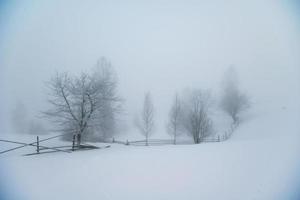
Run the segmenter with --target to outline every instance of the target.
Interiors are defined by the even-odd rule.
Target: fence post
[[[218,135],[218,142],[220,142],[220,135]]]
[[[72,151],[76,150],[75,149],[75,135],[73,135],[72,144]]]
[[[39,155],[39,136],[37,136],[37,150],[36,150]]]
[[[129,142],[127,138],[126,145],[129,145]]]

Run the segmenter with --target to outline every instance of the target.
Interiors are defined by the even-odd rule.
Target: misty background
[[[109,59],[117,73],[120,95],[125,99],[123,121],[128,131],[132,129],[134,117],[139,114],[142,107],[144,95],[149,90],[152,94],[155,111],[156,130],[165,131],[166,118],[175,92],[180,92],[188,88],[211,89],[217,96],[223,74],[229,66],[234,65],[238,72],[242,89],[248,93],[255,107],[270,106],[296,109],[300,109],[300,28],[297,3],[293,1],[251,1],[247,2],[233,1],[150,1],[86,1],[83,5],[82,1],[39,1],[17,2],[2,1],[0,9],[0,87],[1,95],[0,132],[12,132],[12,114],[17,105],[24,105],[29,123],[40,122],[47,126],[48,121],[40,118],[40,112],[48,108],[46,83],[57,72],[69,71],[73,74],[78,74],[82,71],[90,71],[96,64],[98,59],[103,56]]]

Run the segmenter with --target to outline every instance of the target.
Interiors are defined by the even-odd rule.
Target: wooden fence
[[[117,140],[114,138],[109,139],[105,140],[106,143],[114,143],[126,145],[141,146],[147,146],[145,145],[154,146],[169,145],[174,144],[174,140],[172,139],[148,139],[148,141],[144,140],[132,140],[134,141],[127,140],[125,141]],[[230,138],[232,134],[239,124],[238,123],[234,123],[232,124],[231,124],[230,128],[221,135],[220,134],[216,134],[214,137],[200,138],[199,139],[199,143],[219,142],[221,142],[225,141]],[[189,140],[176,140],[176,145],[193,144],[195,144],[195,142],[191,139]]]
[[[55,139],[61,137],[66,134],[62,134],[58,135],[47,138],[41,140],[38,135],[36,138],[36,141],[29,143],[22,142],[9,140],[4,139],[0,139],[0,142],[11,143],[19,146],[12,148],[6,150],[0,151],[0,154],[2,154],[26,147],[30,146],[36,148],[35,152],[27,154],[24,154],[25,156],[42,154],[46,153],[61,152],[70,153],[74,151],[83,150],[95,149],[99,149],[100,148],[93,145],[87,144],[78,144],[80,145],[75,144],[75,135],[73,135],[72,145],[53,146],[49,146],[41,145],[41,143],[47,141]]]
[[[71,145],[58,146],[52,147],[41,145],[40,143],[60,137],[65,134],[61,134],[40,140],[39,136],[37,136],[36,141],[29,143],[0,139],[0,142],[12,143],[20,146],[9,149],[0,152],[2,154],[22,148],[29,146],[37,147],[35,153],[25,154],[26,155],[36,155],[44,153],[59,152],[71,153],[76,150],[80,150],[99,149],[99,147],[93,145],[87,144],[81,144],[79,145],[75,144],[75,135],[73,135],[73,139]],[[114,138],[107,140],[103,142],[110,143],[114,143],[126,145],[140,146],[144,146],[149,145],[154,146],[169,145],[174,144],[174,139],[148,139],[148,141],[144,140],[140,140],[130,141],[128,140],[124,141],[116,140]],[[230,138],[232,134],[239,124],[237,123],[233,123],[228,130],[223,133],[222,135],[218,134],[213,137],[199,138],[199,143],[218,142],[225,141]],[[176,145],[190,144],[194,144],[194,141],[190,139],[191,140],[177,140]],[[110,145],[103,147],[105,148],[110,147]]]

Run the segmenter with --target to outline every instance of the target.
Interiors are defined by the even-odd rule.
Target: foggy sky
[[[162,128],[175,91],[181,91],[186,88],[210,88],[217,92],[220,85],[222,75],[227,67],[233,64],[239,72],[241,87],[248,92],[256,104],[273,103],[282,106],[300,100],[300,38],[299,17],[295,12],[292,2],[268,1],[155,1],[84,1],[54,1],[5,2],[1,4],[0,25],[0,44],[1,114],[0,121],[2,125],[0,130],[8,131],[10,120],[9,113],[18,101],[23,102],[30,112],[30,117],[34,118],[47,107],[45,82],[56,72],[69,71],[74,74],[90,70],[101,56],[107,57],[112,63],[118,75],[120,93],[125,100],[125,111],[130,125],[135,114],[141,109],[143,96],[147,91],[151,91],[156,109],[156,121]]]

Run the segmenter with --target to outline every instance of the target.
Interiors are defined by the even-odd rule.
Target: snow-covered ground
[[[180,145],[139,147],[114,144],[110,148],[72,153],[58,153],[27,157],[20,156],[25,150],[16,151],[0,158],[2,175],[1,183],[6,190],[19,199],[42,200],[55,200],[64,199],[80,200],[85,199],[89,200],[104,199],[110,200],[125,199],[135,200],[154,199],[226,199],[230,200],[251,199],[271,200],[280,199],[298,199],[297,192],[299,188],[299,175],[300,171],[299,164],[299,107],[289,106],[283,107],[277,106],[261,107],[257,106],[244,120],[228,141],[217,143],[208,143],[196,145]],[[26,140],[31,141],[33,136]]]
[[[120,118],[125,122],[119,126],[126,134],[120,133],[115,139],[122,140],[138,140],[142,137],[135,128],[130,129],[136,116],[140,114],[144,95],[148,90],[153,95],[156,132],[150,137],[165,139],[171,137],[164,132],[173,94],[190,89],[211,89],[216,105],[220,98],[221,78],[227,67],[233,64],[239,72],[241,90],[249,95],[253,106],[242,117],[242,121],[229,140],[217,143],[206,143],[195,145],[131,146],[113,144],[108,148],[70,153],[59,152],[34,156],[21,156],[35,151],[35,147],[26,147],[0,156],[0,200],[180,200],[300,200],[300,30],[299,2],[295,1],[179,1],[95,1],[33,1],[0,1],[0,138],[26,142],[33,142],[36,136],[8,133],[38,127],[39,131],[52,126],[42,120],[41,112],[49,109],[47,83],[56,73],[69,72],[71,76],[90,71],[101,55],[107,57],[117,72],[118,90],[124,102],[124,112]],[[222,134],[229,126],[228,118],[214,108],[211,114],[217,132]],[[65,142],[52,140],[41,144],[47,146],[56,146]],[[17,146],[0,142],[0,151]],[[45,135],[39,139],[49,137]]]

